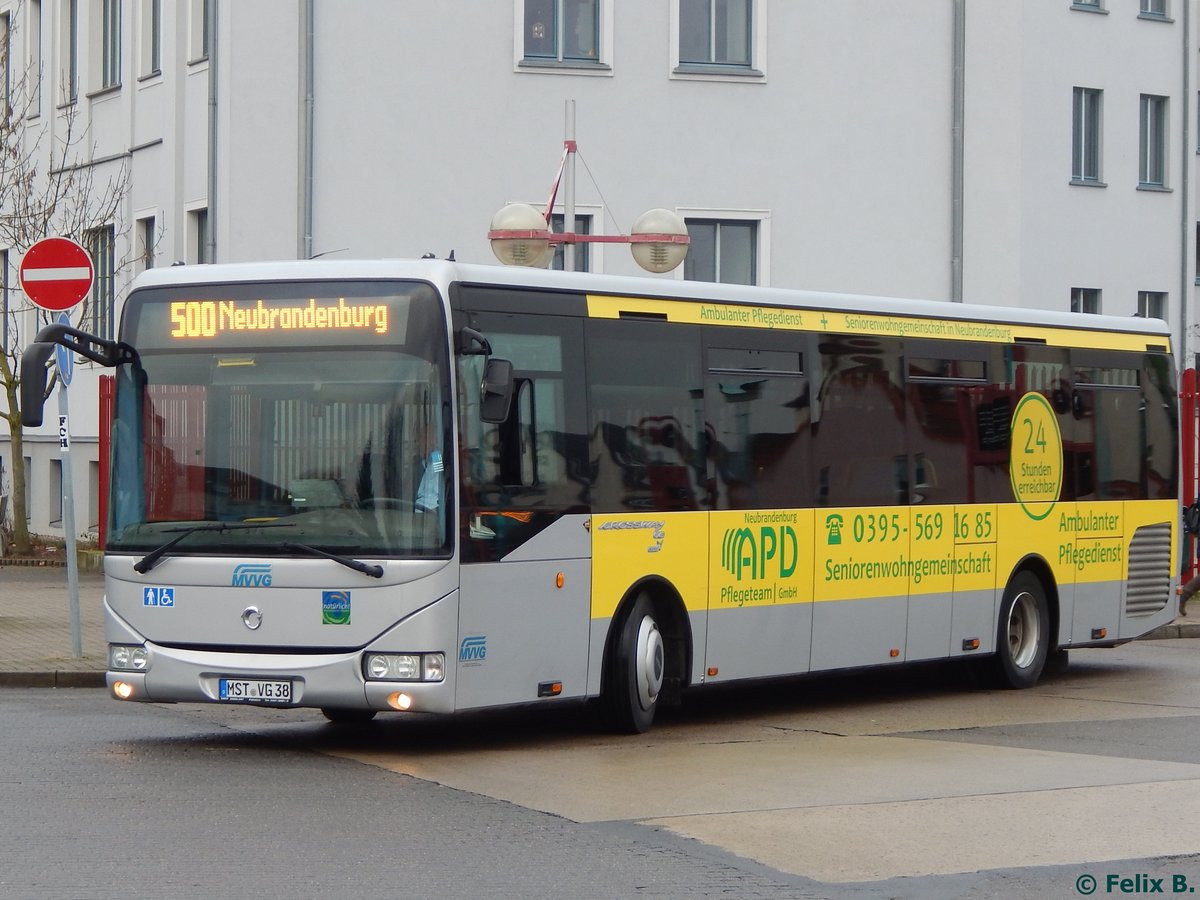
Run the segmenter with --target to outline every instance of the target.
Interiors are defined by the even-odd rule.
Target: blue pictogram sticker
[[[143,606],[150,607],[174,607],[175,603],[174,587],[152,587],[148,586],[143,588]]]

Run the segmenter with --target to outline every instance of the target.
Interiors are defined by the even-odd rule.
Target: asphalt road
[[[11,689],[0,691],[0,897],[323,897],[365,895],[419,897],[1083,897],[1147,893],[1180,894],[1200,887],[1200,642],[1146,641],[1110,651],[1075,651],[1070,672],[1023,693],[983,691],[940,667],[896,674],[776,682],[689,699],[644,737],[615,737],[597,730],[585,709],[430,720],[391,717],[360,728],[332,728],[312,711],[122,704],[93,689]]]

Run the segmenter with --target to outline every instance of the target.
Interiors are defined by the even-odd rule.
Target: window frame
[[[1106,186],[1103,180],[1103,90],[1078,86],[1072,88],[1072,164],[1071,183],[1092,186]]]
[[[94,273],[92,289],[89,295],[89,305],[85,318],[87,330],[100,337],[112,340],[115,334],[115,324],[116,229],[112,223],[88,230],[85,235],[85,244],[93,263]]]
[[[1136,317],[1158,319],[1166,321],[1168,301],[1168,291],[1139,290],[1138,292]],[[1157,311],[1151,315],[1151,306],[1157,306]]]
[[[100,0],[100,21],[95,33],[99,42],[99,65],[97,82],[99,91],[113,90],[120,87],[122,83],[122,0]]]
[[[1102,314],[1102,288],[1071,287],[1070,312],[1080,314]],[[1094,301],[1095,309],[1088,309],[1084,307],[1091,305],[1088,301]]]
[[[162,0],[139,0],[139,81],[162,75]]]
[[[60,0],[59,15],[57,25],[58,30],[59,52],[58,58],[60,63],[59,80],[60,88],[58,104],[60,108],[71,106],[78,101],[79,91],[79,0]]]
[[[558,33],[555,38],[556,58],[526,55],[524,41],[526,0],[514,0],[513,15],[513,41],[514,71],[528,73],[609,76],[613,75],[614,0],[594,0],[598,49],[595,60],[563,58],[561,32],[564,20],[562,9],[564,0],[553,0]]]
[[[681,80],[701,80],[751,83],[764,82],[766,78],[766,37],[767,29],[765,4],[760,0],[747,0],[750,22],[750,34],[748,40],[750,58],[747,65],[714,62],[698,63],[681,61],[681,0],[670,0],[670,43],[671,53],[669,78]],[[711,4],[716,0],[707,0]]]
[[[755,280],[753,284],[757,286],[770,286],[770,212],[766,210],[723,210],[707,208],[677,208],[676,212],[686,221],[697,220],[735,223],[752,222],[756,224],[755,234],[754,259]],[[675,268],[674,275],[677,280],[683,280],[688,266],[686,256],[683,264]]]
[[[582,272],[598,271],[593,268],[595,250],[602,246],[600,243],[575,243],[575,265],[573,271]],[[597,216],[586,210],[582,211],[577,207],[575,213],[575,234],[594,235]],[[554,252],[548,267],[552,270],[563,271],[565,266],[565,244],[559,244],[554,247]],[[554,233],[563,233],[566,219],[565,212],[552,211],[550,229]],[[579,231],[581,224],[584,230]]]
[[[1169,0],[1140,0],[1139,7],[1138,18],[1170,22],[1174,20],[1170,18]]]
[[[9,265],[10,257],[10,249],[0,249],[0,353],[7,353],[9,349],[9,343],[11,339],[16,337],[16,311],[13,307],[12,300],[13,296]]]
[[[1169,98],[1161,95],[1141,94],[1139,100],[1139,189],[1154,190],[1170,190],[1167,179],[1169,162]]]
[[[29,94],[25,112],[27,120],[37,118],[41,113],[43,69],[42,35],[44,22],[42,0],[28,0],[26,20],[26,45],[27,77],[29,85]]]

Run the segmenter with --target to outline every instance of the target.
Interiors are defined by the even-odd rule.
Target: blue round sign
[[[57,365],[60,377],[64,386],[69,386],[73,374],[74,358],[70,350],[59,344],[55,347]],[[60,324],[70,326],[70,318],[67,312],[61,312],[56,320]]]

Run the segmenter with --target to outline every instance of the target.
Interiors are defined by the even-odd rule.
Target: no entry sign
[[[93,284],[94,272],[93,264],[87,251],[75,241],[61,237],[50,237],[38,241],[25,253],[19,268],[20,284],[27,297],[37,306],[52,311],[62,311],[74,306],[87,296]]]

